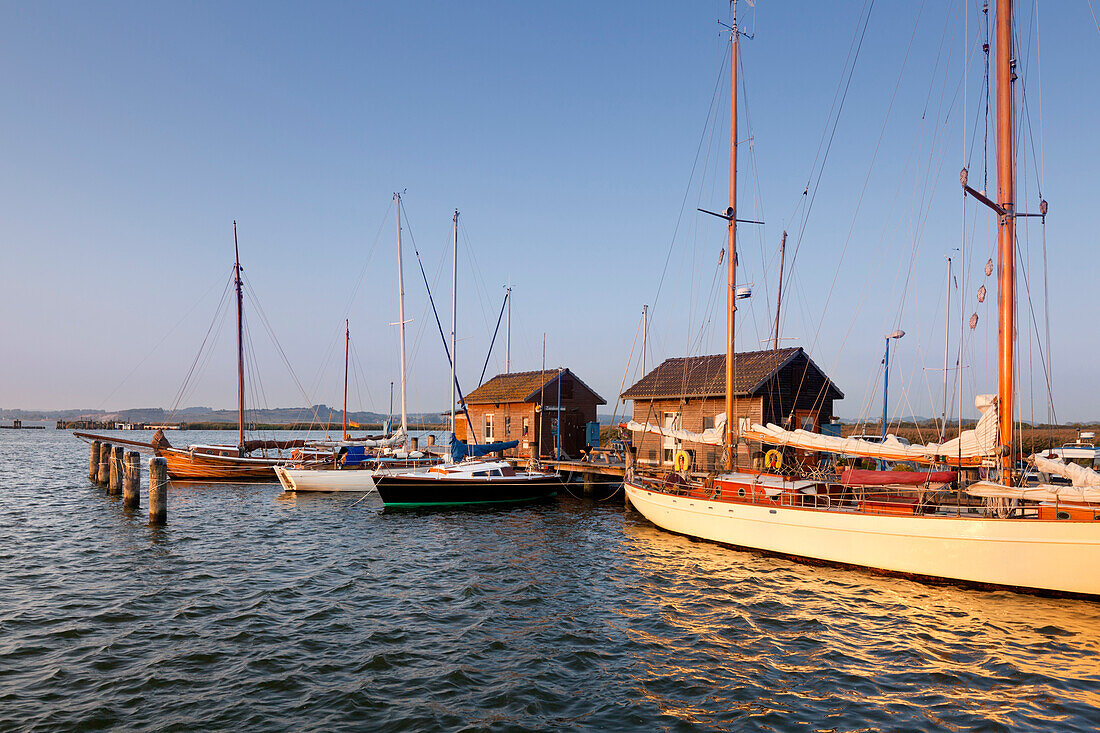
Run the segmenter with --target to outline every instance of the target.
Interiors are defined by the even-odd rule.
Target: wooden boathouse
[[[553,457],[559,424],[561,428],[561,449],[567,455],[577,457],[587,444],[586,425],[597,421],[597,406],[607,402],[567,368],[549,368],[544,370],[498,374],[466,396],[465,403],[478,443],[518,440],[520,446],[505,453],[510,456],[530,456],[533,450],[543,457]],[[470,427],[461,408],[456,416],[455,433],[459,439],[470,442]]]
[[[742,419],[761,424],[774,423],[790,429],[799,428],[818,432],[832,421],[834,401],[845,396],[799,346],[781,349],[736,353],[734,365],[734,435]],[[633,401],[633,421],[699,433],[715,426],[715,417],[725,411],[725,354],[667,359],[624,392],[620,398]],[[638,463],[671,468],[677,451],[683,449],[691,455],[696,470],[710,471],[722,469],[722,447],[679,440],[659,434],[638,431],[631,435]],[[738,445],[736,456],[737,464],[745,468],[763,457],[760,443]]]

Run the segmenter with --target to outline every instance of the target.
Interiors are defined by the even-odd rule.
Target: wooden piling
[[[110,459],[112,448],[111,443],[101,443],[97,476],[97,483],[103,486],[109,485],[110,467]]]
[[[124,459],[124,455],[125,449],[121,446],[113,446],[110,456],[108,493],[113,494],[121,494],[123,489]]]
[[[595,487],[599,474],[592,472],[583,472],[583,495],[589,497],[593,495]]]
[[[436,435],[433,433],[429,433],[427,437],[427,445],[432,446],[436,445]]]
[[[96,440],[93,440],[90,445],[89,479],[95,483],[98,479],[99,462],[100,448],[100,441]]]
[[[419,450],[419,437],[411,437],[409,442],[410,446],[410,451],[414,452]]]
[[[167,520],[167,466],[166,459],[162,457],[154,457],[149,459],[149,520],[151,524],[164,524]]]
[[[140,503],[140,455],[134,451],[129,451],[125,453],[124,466],[124,494],[123,503],[126,508],[137,508]]]

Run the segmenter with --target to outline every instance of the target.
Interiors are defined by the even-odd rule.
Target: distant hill
[[[115,411],[87,409],[46,410],[0,409],[0,419],[43,420],[84,420],[155,424],[168,423],[237,423],[237,410],[214,409],[209,407],[198,406],[179,409],[172,413],[162,408],[137,408]],[[341,409],[320,404],[309,407],[258,409],[249,409],[246,413],[248,422],[267,424],[320,422],[325,423],[340,423],[343,418]],[[363,424],[382,423],[388,415],[367,411],[348,413],[349,421]],[[416,424],[438,424],[443,422],[443,417],[438,413],[409,413],[409,422]]]

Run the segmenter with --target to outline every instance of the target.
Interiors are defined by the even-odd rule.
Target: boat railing
[[[913,516],[954,514],[972,516],[976,514],[1018,517],[1035,516],[1034,508],[1019,502],[1008,506],[993,506],[983,499],[960,492],[945,484],[889,485],[844,484],[836,480],[816,480],[806,476],[778,485],[772,481],[762,480],[745,482],[722,480],[715,474],[684,474],[671,471],[663,474],[637,474],[634,481],[644,488],[686,498],[774,507],[778,506],[809,509],[820,509],[897,516]]]

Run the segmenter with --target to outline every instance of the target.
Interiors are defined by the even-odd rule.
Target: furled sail
[[[724,440],[726,418],[725,413],[719,413],[715,418],[715,426],[699,433],[682,429],[669,428],[649,423],[644,424],[633,421],[626,423],[626,429],[633,432],[646,432],[658,434],[664,437],[682,441],[712,445],[722,445]]]
[[[351,438],[343,440],[321,441],[311,441],[309,445],[317,447],[335,447],[356,446],[368,448],[377,448],[392,447],[406,442],[407,435],[402,428],[398,428],[397,432],[388,437],[382,437],[361,439]]]
[[[512,449],[518,447],[518,441],[507,441],[484,444],[477,444],[471,445],[459,440],[451,440],[450,454],[453,461],[458,462],[467,457],[482,457],[494,452],[498,452]]]
[[[995,456],[997,451],[998,415],[995,396],[991,395],[978,395],[974,404],[982,415],[973,430],[964,430],[959,437],[939,444],[908,445],[889,434],[882,443],[850,438],[834,437],[799,429],[790,431],[773,424],[766,425],[754,424],[740,431],[742,438],[785,447],[896,461],[910,461],[922,464],[944,462],[977,465],[982,459]]]
[[[1038,470],[1043,473],[1061,476],[1070,480],[1074,487],[1088,487],[1100,489],[1100,472],[1088,468],[1074,463],[1066,463],[1061,460],[1057,460],[1045,458],[1040,455],[1034,455],[1031,459]]]
[[[1100,486],[1072,486],[1045,484],[1034,486],[1007,486],[990,482],[979,482],[969,486],[965,492],[972,496],[990,498],[1021,499],[1035,501],[1075,502],[1100,503]]]

